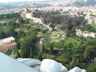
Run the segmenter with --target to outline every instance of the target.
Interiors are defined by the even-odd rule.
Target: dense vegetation
[[[10,36],[14,36],[16,39],[17,44],[18,42],[17,50],[15,52],[14,57],[16,58],[20,57],[27,58],[36,58],[41,60],[45,58],[48,58],[56,60],[60,62],[70,69],[76,66],[78,66],[87,70],[87,72],[95,72],[96,70],[96,61],[94,60],[96,56],[96,38],[87,38],[79,37],[75,35],[75,30],[76,28],[80,28],[80,29],[92,32],[96,32],[95,27],[95,26],[88,25],[84,19],[84,17],[72,17],[65,15],[61,15],[57,12],[47,12],[49,13],[36,11],[33,14],[35,17],[42,18],[43,22],[45,22],[47,24],[51,23],[53,26],[53,27],[57,26],[59,27],[60,25],[60,30],[65,31],[67,33],[67,37],[63,40],[57,42],[53,42],[47,41],[44,43],[42,43],[40,50],[37,45],[38,41],[40,38],[38,37],[38,33],[42,32],[41,34],[41,39],[43,36],[46,40],[50,39],[48,38],[50,34],[50,32],[47,36],[47,33],[45,36],[43,35],[42,34],[46,32],[46,29],[42,28],[42,26],[34,26],[39,24],[35,24],[32,20],[29,19],[25,20],[22,18],[17,14],[13,14],[1,15],[0,18],[0,39],[5,38]],[[56,49],[57,47],[57,51]]]
[[[36,10],[35,12],[34,10],[33,16],[40,18],[42,18],[42,21],[46,24],[50,24],[50,23],[54,26],[58,26],[58,24],[61,28],[61,30],[65,30],[68,34],[70,37],[71,34],[69,33],[73,33],[71,31],[75,32],[75,28],[81,25],[85,25],[86,24],[86,20],[84,20],[84,17],[75,17],[77,16],[73,17],[66,15],[62,15],[57,12],[44,12]]]

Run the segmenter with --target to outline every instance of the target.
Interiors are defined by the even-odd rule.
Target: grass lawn
[[[26,32],[28,30],[25,28],[16,28],[15,31],[19,32],[20,30]]]
[[[62,32],[58,32],[54,31],[54,33],[53,31],[50,38],[52,41],[61,40],[62,38],[63,33]]]
[[[1,21],[0,22],[2,24],[7,23],[7,21],[5,20]]]

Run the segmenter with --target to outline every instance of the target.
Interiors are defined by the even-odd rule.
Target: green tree
[[[32,57],[36,56],[36,49],[37,51],[35,44],[37,35],[37,31],[34,29],[30,29],[30,30],[26,32],[26,36],[22,39],[24,40],[21,40],[21,45],[20,43],[21,48],[20,46],[21,52],[22,57],[29,57],[34,58]]]
[[[92,58],[96,57],[96,43],[95,45],[96,41],[96,38],[92,38],[94,39],[90,39],[86,41],[86,48],[85,48],[83,56],[84,56],[84,59],[89,60],[94,59]]]
[[[5,38],[7,36],[4,31],[0,31],[0,39]]]
[[[75,66],[78,66],[81,61],[82,63],[83,56],[82,52],[83,52],[82,44],[78,41],[72,38],[66,38],[64,41],[64,49],[61,55],[58,56],[57,59],[58,60],[62,62],[66,65],[69,64],[71,68]]]
[[[20,50],[21,48],[21,53],[22,57],[29,57],[33,58],[35,49],[35,44],[33,42],[32,38],[28,36],[29,37],[26,37],[22,42],[21,40],[21,45]]]
[[[43,59],[43,55],[45,51],[45,47],[43,43],[40,49],[39,55],[39,59],[42,60]]]
[[[90,64],[87,69],[87,72],[96,72],[96,63],[92,64]]]
[[[13,27],[9,27],[7,31],[6,32],[6,33],[8,37],[11,36],[12,36],[16,37],[17,35],[17,33]]]
[[[50,54],[53,54],[53,43],[51,43],[50,48]]]

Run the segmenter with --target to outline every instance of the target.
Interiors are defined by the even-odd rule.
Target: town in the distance
[[[50,0],[30,1],[25,0],[24,2],[18,2],[0,3],[0,41],[4,41],[2,39],[8,40],[7,39],[14,41],[18,44],[16,47],[10,48],[6,54],[7,55],[23,63],[24,63],[38,71],[45,72],[92,72],[96,72],[96,0]],[[60,70],[59,68],[60,66]]]

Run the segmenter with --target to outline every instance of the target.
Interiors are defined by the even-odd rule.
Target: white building
[[[76,34],[77,36],[90,37],[94,37],[92,38],[96,37],[96,33],[92,32],[84,31],[79,30],[81,29],[76,29]]]

